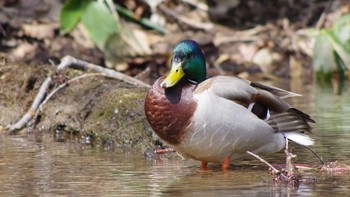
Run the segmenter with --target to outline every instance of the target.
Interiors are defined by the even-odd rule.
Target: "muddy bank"
[[[71,83],[66,87],[60,90],[43,106],[42,110],[35,123],[31,121],[30,126],[22,129],[20,133],[32,132],[51,132],[57,136],[61,136],[59,140],[65,140],[65,137],[73,138],[83,144],[89,144],[106,149],[137,150],[143,151],[153,147],[155,139],[154,135],[145,118],[143,107],[144,99],[147,89],[133,86],[118,80],[99,76],[93,76],[91,77],[85,77]],[[29,108],[41,84],[47,76],[54,72],[56,66],[48,65],[28,65],[11,63],[4,57],[1,62],[0,69],[0,124],[4,132],[6,132],[6,127],[18,121],[21,117]],[[62,80],[83,74],[83,71],[68,70],[53,80]]]

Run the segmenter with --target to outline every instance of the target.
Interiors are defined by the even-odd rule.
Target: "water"
[[[303,172],[305,178],[313,178],[317,179],[317,184],[301,184],[299,188],[292,188],[282,184],[276,185],[272,183],[273,175],[269,174],[266,165],[254,159],[247,161],[237,161],[231,170],[223,173],[218,165],[210,165],[206,172],[199,169],[200,163],[189,159],[173,159],[147,160],[142,153],[121,153],[109,151],[97,150],[88,146],[80,145],[73,140],[64,142],[57,140],[50,134],[42,134],[40,135],[31,135],[23,137],[0,135],[0,196],[349,196],[350,188],[350,173],[329,173],[314,171],[307,171]],[[342,96],[334,96],[329,89],[323,90],[310,85],[302,88],[292,87],[292,90],[304,94],[304,97],[290,99],[295,107],[303,110],[313,116],[317,123],[312,136],[316,141],[316,145],[312,148],[327,162],[338,160],[338,162],[350,165],[349,159],[350,155],[350,113],[349,90]],[[296,147],[292,151],[298,155],[294,162],[317,166],[319,163],[312,154],[304,149]],[[279,153],[269,157],[264,157],[272,164],[284,163],[284,153]]]

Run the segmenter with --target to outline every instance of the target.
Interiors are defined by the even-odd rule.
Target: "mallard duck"
[[[310,116],[293,107],[282,99],[288,97],[299,96],[295,93],[232,76],[215,76],[206,80],[206,63],[202,52],[198,44],[192,40],[184,40],[177,44],[173,52],[170,73],[165,77],[161,77],[152,85],[145,99],[145,114],[150,125],[156,134],[170,146],[194,159],[202,162],[202,168],[206,168],[209,162],[222,162],[222,169],[228,169],[231,161],[248,156],[247,150],[257,154],[270,154],[282,150],[286,144],[286,139],[307,147],[314,143],[313,139],[305,134],[311,132],[310,122],[315,122]]]

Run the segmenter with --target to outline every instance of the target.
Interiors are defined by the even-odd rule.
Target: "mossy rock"
[[[96,75],[92,77],[83,77],[71,83],[54,94],[43,107],[35,126],[33,130],[39,130],[42,132],[53,132],[55,137],[59,136],[59,141],[70,140],[72,137],[82,144],[87,144],[106,149],[113,149],[125,151],[142,151],[153,148],[156,138],[146,120],[143,107],[147,89],[133,86],[118,80]],[[4,131],[7,126],[14,123],[20,119],[29,108],[43,81],[50,75],[55,72],[55,66],[51,65],[34,65],[18,64],[12,63],[7,60],[2,60],[0,64],[0,129]],[[84,72],[67,69],[53,80],[57,81],[57,77],[64,80],[71,79],[79,75],[84,75]],[[21,133],[29,131],[27,129],[23,129]]]
[[[72,84],[58,92],[46,105],[43,110],[41,121],[37,127],[44,130],[56,130],[78,134],[82,142],[87,141],[95,146],[99,146],[105,149],[135,150],[144,150],[153,146],[155,139],[145,117],[143,105],[147,89],[143,88],[134,87],[117,80],[100,77],[91,77]]]

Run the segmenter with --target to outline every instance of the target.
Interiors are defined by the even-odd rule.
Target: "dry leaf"
[[[243,60],[248,62],[252,61],[255,54],[257,53],[258,49],[257,45],[255,44],[249,44],[243,43],[245,44],[240,44],[238,47],[238,49],[240,53],[242,56]]]
[[[21,61],[21,60],[30,58],[34,57],[37,46],[38,48],[38,43],[30,44],[26,42],[24,42],[19,45],[19,46],[14,49],[13,49],[11,53],[9,53],[10,58],[14,61]]]
[[[60,26],[56,23],[52,23],[48,24],[23,24],[21,28],[22,31],[19,34],[25,35],[29,37],[35,38],[40,40],[47,39],[52,39],[54,36],[54,30],[58,28]]]
[[[280,54],[274,52],[269,48],[262,48],[264,49],[260,49],[255,55],[252,62],[260,66],[264,73],[271,73],[274,69],[274,63],[280,61],[281,59],[281,58]]]

